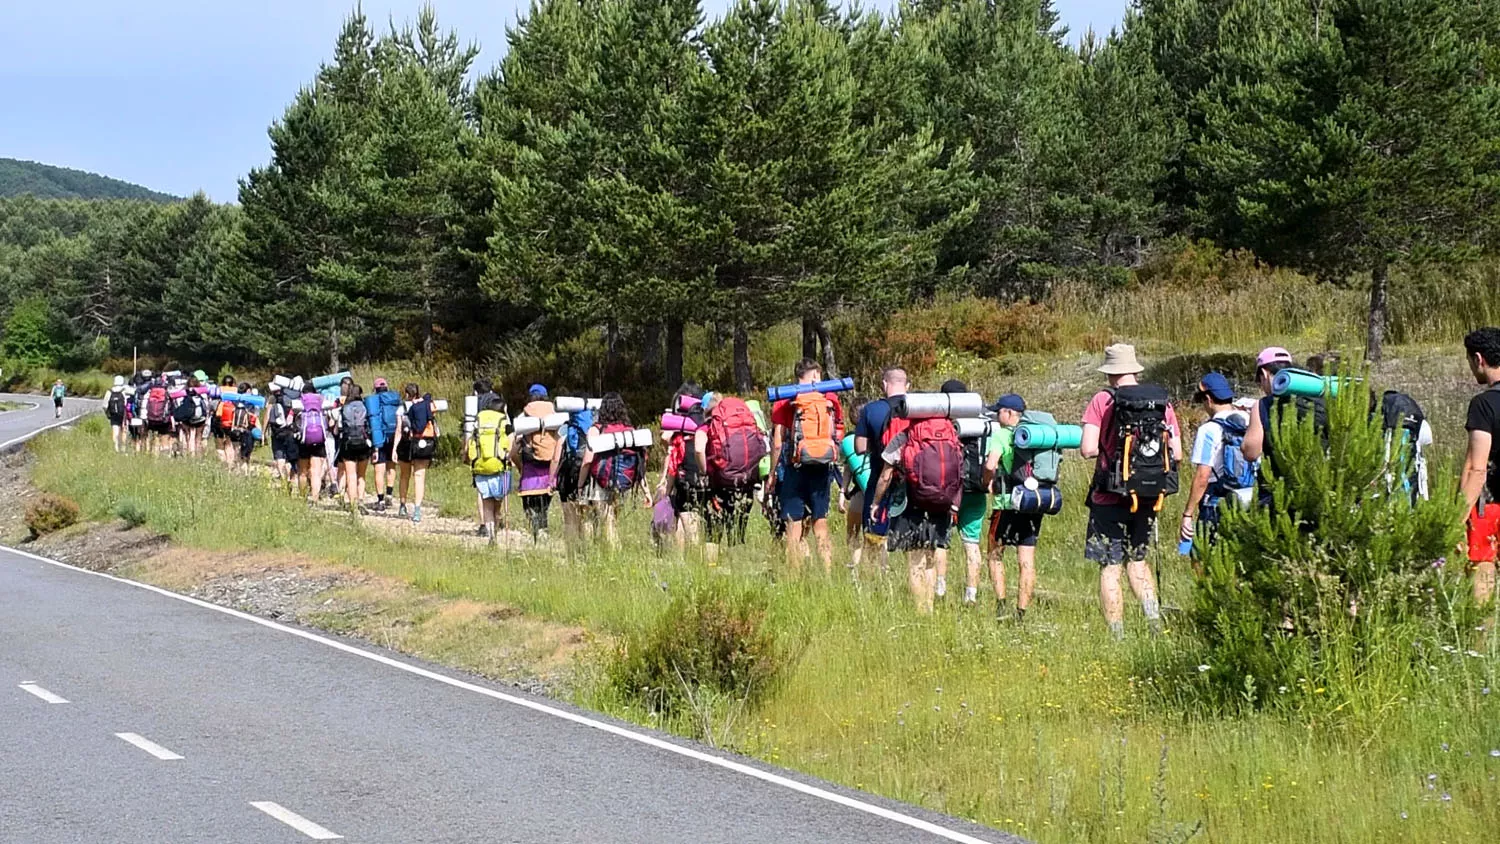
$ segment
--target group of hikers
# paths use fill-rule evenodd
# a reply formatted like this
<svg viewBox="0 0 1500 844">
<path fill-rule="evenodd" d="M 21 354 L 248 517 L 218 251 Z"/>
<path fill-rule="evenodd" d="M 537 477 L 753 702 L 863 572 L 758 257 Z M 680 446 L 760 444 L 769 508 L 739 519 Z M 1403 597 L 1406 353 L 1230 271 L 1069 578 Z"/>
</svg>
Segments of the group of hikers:
<svg viewBox="0 0 1500 844">
<path fill-rule="evenodd" d="M 1024 619 L 1036 595 L 1036 547 L 1047 517 L 1062 511 L 1058 469 L 1068 448 L 1093 462 L 1083 556 L 1100 567 L 1099 600 L 1111 633 L 1122 636 L 1127 582 L 1153 632 L 1162 624 L 1157 582 L 1147 560 L 1164 500 L 1179 491 L 1179 463 L 1189 461 L 1188 494 L 1177 536 L 1183 554 L 1195 557 L 1212 544 L 1224 508 L 1273 504 L 1262 467 L 1274 460 L 1279 417 L 1288 410 L 1327 426 L 1322 389 L 1296 389 L 1297 377 L 1322 385 L 1329 359 L 1312 359 L 1300 370 L 1286 348 L 1266 347 L 1254 360 L 1258 397 L 1241 397 L 1221 372 L 1203 373 L 1193 397 L 1206 417 L 1185 452 L 1178 414 L 1164 387 L 1139 381 L 1144 369 L 1130 344 L 1108 346 L 1098 372 L 1107 382 L 1088 402 L 1079 425 L 1062 425 L 1012 391 L 988 401 L 953 379 L 934 393 L 913 393 L 903 368 L 882 371 L 879 397 L 845 408 L 840 394 L 854 387 L 849 378 L 824 381 L 820 364 L 808 358 L 796 364 L 793 383 L 767 391 L 771 406 L 683 383 L 661 417 L 659 434 L 635 426 L 618 391 L 593 399 L 551 395 L 546 385 L 533 384 L 514 418 L 490 381 L 478 379 L 465 403 L 460 453 L 472 472 L 479 535 L 494 540 L 506 527 L 507 497 L 517 495 L 533 541 L 547 540 L 553 498 L 560 503 L 565 534 L 617 544 L 619 507 L 634 494 L 651 510 L 651 535 L 661 551 L 700 545 L 709 561 L 744 540 L 757 507 L 784 549 L 787 570 L 796 575 L 814 550 L 825 574 L 834 566 L 829 510 L 844 512 L 851 571 L 887 566 L 890 553 L 907 554 L 908 586 L 920 613 L 948 595 L 949 548 L 955 534 L 964 554 L 963 606 L 977 605 L 982 570 L 987 568 L 999 619 Z M 315 502 L 326 493 L 359 512 L 397 507 L 397 515 L 421 521 L 426 472 L 437 452 L 439 403 L 410 383 L 398 393 L 379 377 L 368 395 L 351 379 L 275 378 L 263 399 L 252 385 L 226 377 L 210 388 L 204 372 L 154 374 L 146 370 L 128 381 L 117 377 L 106 406 L 116 449 L 202 455 L 210 438 L 224 464 L 245 471 L 256 445 L 269 439 L 274 477 Z M 1500 546 L 1500 507 L 1488 506 L 1500 488 L 1500 328 L 1485 328 L 1465 338 L 1469 364 L 1484 390 L 1468 409 L 1469 450 L 1462 486 L 1470 508 L 1468 548 L 1477 598 L 1489 600 Z M 1390 476 L 1415 499 L 1427 496 L 1425 450 L 1433 432 L 1416 401 L 1393 390 L 1370 403 L 1384 418 L 1390 460 L 1402 463 Z M 1013 610 L 1007 602 L 1005 551 L 1014 547 L 1018 579 Z M 666 450 L 655 484 L 647 476 L 647 453 L 659 441 Z M 366 494 L 367 468 L 374 465 L 374 501 Z"/>
</svg>

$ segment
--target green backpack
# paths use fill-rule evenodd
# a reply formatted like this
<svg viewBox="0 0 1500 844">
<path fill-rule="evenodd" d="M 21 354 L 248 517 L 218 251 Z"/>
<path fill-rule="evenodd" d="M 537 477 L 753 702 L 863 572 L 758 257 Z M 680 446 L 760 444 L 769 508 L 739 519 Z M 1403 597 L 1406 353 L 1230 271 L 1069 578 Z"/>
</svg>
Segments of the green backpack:
<svg viewBox="0 0 1500 844">
<path fill-rule="evenodd" d="M 1045 449 L 1031 449 L 1015 448 L 1010 475 L 1012 481 L 1011 488 L 1021 483 L 1028 475 L 1035 478 L 1041 485 L 1053 485 L 1058 482 L 1063 450 L 1057 448 Z M 1022 414 L 1021 424 L 1029 424 L 1055 426 L 1057 422 L 1053 416 L 1047 412 L 1035 410 L 1027 410 Z"/>
</svg>

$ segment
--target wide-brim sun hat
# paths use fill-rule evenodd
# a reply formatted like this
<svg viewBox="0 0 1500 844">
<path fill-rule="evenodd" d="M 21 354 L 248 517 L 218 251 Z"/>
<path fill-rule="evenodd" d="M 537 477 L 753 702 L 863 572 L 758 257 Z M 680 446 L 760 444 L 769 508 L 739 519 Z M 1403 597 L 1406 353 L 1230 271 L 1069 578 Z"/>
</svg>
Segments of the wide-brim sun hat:
<svg viewBox="0 0 1500 844">
<path fill-rule="evenodd" d="M 1121 343 L 1108 346 L 1104 351 L 1104 362 L 1096 371 L 1108 375 L 1124 375 L 1137 374 L 1144 371 L 1144 367 L 1138 362 L 1135 346 L 1128 344 Z"/>
</svg>

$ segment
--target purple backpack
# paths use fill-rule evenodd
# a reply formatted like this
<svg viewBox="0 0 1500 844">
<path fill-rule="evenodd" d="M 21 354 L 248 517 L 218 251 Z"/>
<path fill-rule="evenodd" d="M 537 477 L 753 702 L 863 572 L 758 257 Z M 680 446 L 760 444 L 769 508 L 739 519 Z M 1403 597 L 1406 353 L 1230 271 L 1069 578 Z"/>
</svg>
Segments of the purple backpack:
<svg viewBox="0 0 1500 844">
<path fill-rule="evenodd" d="M 322 445 L 325 440 L 325 427 L 323 413 L 323 397 L 315 393 L 303 394 L 301 399 L 303 408 L 298 418 L 298 439 L 303 443 L 309 445 Z"/>
</svg>

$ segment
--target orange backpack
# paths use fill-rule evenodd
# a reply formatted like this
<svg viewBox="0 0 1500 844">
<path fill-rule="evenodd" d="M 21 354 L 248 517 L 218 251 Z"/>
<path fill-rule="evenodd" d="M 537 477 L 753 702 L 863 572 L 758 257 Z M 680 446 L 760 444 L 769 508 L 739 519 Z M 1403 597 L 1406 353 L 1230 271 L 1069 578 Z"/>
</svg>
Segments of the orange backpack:
<svg viewBox="0 0 1500 844">
<path fill-rule="evenodd" d="M 797 395 L 792 401 L 792 412 L 794 417 L 792 461 L 794 465 L 830 465 L 835 462 L 837 451 L 831 401 L 824 393 L 808 392 Z"/>
</svg>

